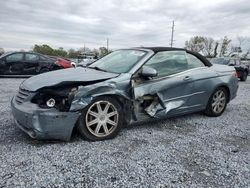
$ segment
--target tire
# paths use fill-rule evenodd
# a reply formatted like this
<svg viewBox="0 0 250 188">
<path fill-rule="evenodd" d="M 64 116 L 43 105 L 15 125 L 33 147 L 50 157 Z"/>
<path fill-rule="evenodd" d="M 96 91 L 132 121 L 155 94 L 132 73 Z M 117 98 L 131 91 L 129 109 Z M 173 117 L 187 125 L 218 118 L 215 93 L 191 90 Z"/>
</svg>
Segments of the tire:
<svg viewBox="0 0 250 188">
<path fill-rule="evenodd" d="M 91 141 L 98 141 L 102 140 L 111 139 L 117 136 L 117 135 L 121 129 L 123 124 L 124 117 L 121 106 L 117 100 L 111 97 L 105 96 L 101 97 L 98 97 L 93 100 L 87 107 L 82 110 L 82 113 L 78 120 L 77 125 L 77 129 L 81 136 L 85 139 Z M 110 114 L 111 116 L 109 117 L 106 115 Z"/>
<path fill-rule="evenodd" d="M 207 116 L 214 117 L 220 116 L 225 110 L 227 105 L 229 94 L 227 90 L 223 87 L 220 87 L 216 89 L 210 97 L 206 108 L 205 113 Z M 221 98 L 218 97 L 221 96 Z M 224 100 L 223 98 L 224 96 Z"/>
<path fill-rule="evenodd" d="M 248 74 L 246 73 L 248 72 L 244 71 L 242 77 L 239 79 L 242 81 L 246 81 L 247 79 Z"/>
<path fill-rule="evenodd" d="M 39 72 L 39 74 L 45 73 L 51 71 L 47 68 L 41 68 Z"/>
</svg>

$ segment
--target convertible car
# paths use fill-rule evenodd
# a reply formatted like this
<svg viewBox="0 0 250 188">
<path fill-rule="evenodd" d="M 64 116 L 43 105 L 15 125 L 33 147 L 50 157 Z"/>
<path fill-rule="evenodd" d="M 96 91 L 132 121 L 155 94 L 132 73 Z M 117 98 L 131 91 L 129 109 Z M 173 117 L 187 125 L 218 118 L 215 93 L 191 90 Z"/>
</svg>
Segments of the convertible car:
<svg viewBox="0 0 250 188">
<path fill-rule="evenodd" d="M 70 68 L 65 70 L 59 70 L 34 76 L 24 81 L 20 86 L 18 93 L 13 98 L 11 102 L 12 111 L 17 125 L 32 138 L 41 139 L 51 139 L 70 140 L 73 128 L 77 128 L 78 132 L 87 140 L 94 141 L 109 139 L 115 137 L 124 125 L 137 121 L 144 121 L 150 118 L 166 118 L 179 115 L 201 111 L 210 116 L 220 116 L 224 111 L 228 103 L 236 97 L 238 86 L 238 80 L 234 67 L 219 65 L 213 65 L 205 58 L 199 54 L 184 49 L 161 47 L 154 47 L 150 48 L 136 48 L 117 50 L 93 63 L 87 67 Z"/>
</svg>

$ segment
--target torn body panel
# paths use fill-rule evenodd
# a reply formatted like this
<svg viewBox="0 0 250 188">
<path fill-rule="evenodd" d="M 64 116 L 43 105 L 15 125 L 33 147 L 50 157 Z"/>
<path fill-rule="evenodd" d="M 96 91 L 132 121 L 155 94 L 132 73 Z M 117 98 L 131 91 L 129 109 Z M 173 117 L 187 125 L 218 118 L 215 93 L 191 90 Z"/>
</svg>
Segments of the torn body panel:
<svg viewBox="0 0 250 188">
<path fill-rule="evenodd" d="M 193 91 L 194 84 L 192 80 L 185 80 L 186 74 L 175 77 L 162 78 L 151 80 L 147 80 L 142 82 L 137 80 L 133 81 L 134 95 L 134 99 L 141 101 L 141 105 L 145 101 L 147 101 L 148 97 L 151 96 L 151 103 L 143 109 L 148 115 L 152 117 L 165 116 L 171 111 L 176 111 L 183 106 L 188 105 L 188 101 Z"/>
</svg>

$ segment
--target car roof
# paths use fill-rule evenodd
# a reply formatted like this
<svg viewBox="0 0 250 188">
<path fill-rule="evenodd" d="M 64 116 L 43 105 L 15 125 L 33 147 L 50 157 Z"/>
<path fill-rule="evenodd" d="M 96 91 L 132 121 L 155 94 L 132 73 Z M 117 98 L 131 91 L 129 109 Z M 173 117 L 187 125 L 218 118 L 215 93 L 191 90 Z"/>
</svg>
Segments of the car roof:
<svg viewBox="0 0 250 188">
<path fill-rule="evenodd" d="M 167 51 L 181 51 L 179 50 L 184 51 L 185 51 L 187 50 L 183 48 L 179 48 L 165 47 L 137 47 L 141 49 L 146 49 L 151 50 L 156 53 L 158 52 Z"/>
<path fill-rule="evenodd" d="M 191 54 L 193 55 L 202 61 L 205 65 L 209 67 L 212 66 L 211 62 L 206 59 L 208 58 L 206 58 L 200 54 L 196 52 L 191 51 L 183 48 L 179 48 L 167 47 L 138 47 L 135 49 L 141 49 L 141 50 L 145 49 L 146 50 L 150 50 L 154 52 L 155 53 L 166 51 L 186 51 L 186 52 Z"/>
</svg>

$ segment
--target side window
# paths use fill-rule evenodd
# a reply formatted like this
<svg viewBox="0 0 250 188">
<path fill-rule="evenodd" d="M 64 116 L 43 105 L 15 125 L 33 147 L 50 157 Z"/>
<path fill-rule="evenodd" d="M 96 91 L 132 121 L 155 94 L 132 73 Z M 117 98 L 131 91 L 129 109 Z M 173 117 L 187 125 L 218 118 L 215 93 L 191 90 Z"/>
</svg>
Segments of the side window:
<svg viewBox="0 0 250 188">
<path fill-rule="evenodd" d="M 203 62 L 193 55 L 188 53 L 187 54 L 188 68 L 190 69 L 194 68 L 203 67 L 205 66 Z"/>
<path fill-rule="evenodd" d="M 41 55 L 40 58 L 42 61 L 46 61 L 47 59 L 47 58 Z"/>
<path fill-rule="evenodd" d="M 16 62 L 24 60 L 23 59 L 23 54 L 21 53 L 17 53 L 10 55 L 6 57 L 6 61 L 9 62 Z"/>
<path fill-rule="evenodd" d="M 25 60 L 31 62 L 35 62 L 39 60 L 39 56 L 35 54 L 26 54 L 25 56 Z"/>
<path fill-rule="evenodd" d="M 188 70 L 188 63 L 186 57 L 186 52 L 184 51 L 165 51 L 163 52 L 159 52 L 152 57 L 145 65 L 153 68 L 157 70 L 158 74 L 158 77 L 161 77 L 170 75 L 181 72 L 187 70 Z"/>
</svg>

